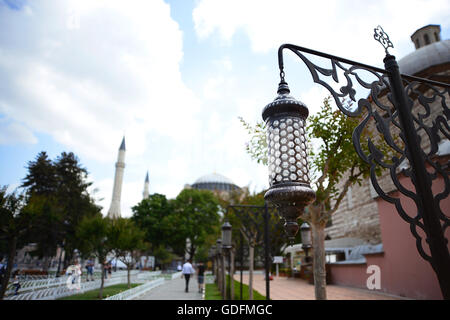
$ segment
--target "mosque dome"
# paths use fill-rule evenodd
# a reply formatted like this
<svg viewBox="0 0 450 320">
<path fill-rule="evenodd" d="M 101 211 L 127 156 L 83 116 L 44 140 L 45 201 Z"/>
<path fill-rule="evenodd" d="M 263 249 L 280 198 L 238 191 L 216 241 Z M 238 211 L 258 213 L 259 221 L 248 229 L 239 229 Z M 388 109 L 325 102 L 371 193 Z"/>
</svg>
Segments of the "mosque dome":
<svg viewBox="0 0 450 320">
<path fill-rule="evenodd" d="M 441 30 L 439 25 L 428 25 L 417 30 L 411 37 L 411 39 L 415 45 L 416 50 L 405 56 L 398 61 L 400 73 L 408 75 L 414 75 L 422 77 L 431 78 L 429 77 L 448 70 L 450 63 L 450 40 L 441 40 L 440 32 Z M 437 78 L 438 81 L 447 82 L 442 79 Z"/>
<path fill-rule="evenodd" d="M 222 175 L 215 173 L 211 174 L 205 175 L 197 179 L 191 187 L 195 189 L 209 190 L 214 191 L 230 191 L 235 190 L 240 188 L 233 183 L 230 179 Z"/>
<path fill-rule="evenodd" d="M 401 74 L 415 75 L 431 67 L 441 65 L 446 63 L 450 63 L 450 40 L 446 40 L 432 43 L 432 44 L 422 47 L 407 55 L 398 61 L 399 66 Z"/>
</svg>

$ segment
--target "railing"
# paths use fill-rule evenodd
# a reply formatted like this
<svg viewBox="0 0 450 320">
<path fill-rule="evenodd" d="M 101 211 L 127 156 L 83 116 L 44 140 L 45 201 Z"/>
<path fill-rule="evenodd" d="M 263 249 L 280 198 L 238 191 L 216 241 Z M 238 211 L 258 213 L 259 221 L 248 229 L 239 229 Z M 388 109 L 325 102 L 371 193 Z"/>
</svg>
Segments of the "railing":
<svg viewBox="0 0 450 320">
<path fill-rule="evenodd" d="M 81 293 L 99 288 L 101 283 L 101 278 L 94 281 L 84 282 L 80 282 L 80 290 L 69 289 L 67 285 L 68 276 L 63 276 L 61 277 L 44 280 L 33 280 L 21 282 L 21 287 L 18 295 L 14 295 L 14 285 L 9 288 L 5 300 L 38 300 L 47 299 L 45 300 L 57 299 L 66 296 Z M 154 279 L 160 275 L 162 271 L 148 272 L 141 272 L 138 270 L 132 270 L 130 273 L 130 282 L 141 283 Z M 127 282 L 127 271 L 119 271 L 112 274 L 111 278 L 105 279 L 104 286 L 108 286 Z"/>
<path fill-rule="evenodd" d="M 180 278 L 182 276 L 182 272 L 175 272 L 177 273 L 173 273 L 170 275 L 170 279 L 173 280 L 173 279 Z"/>
<path fill-rule="evenodd" d="M 29 291 L 34 291 L 49 288 L 61 286 L 65 286 L 68 276 L 63 275 L 57 278 L 49 278 L 36 280 L 32 280 L 20 281 L 20 288 L 19 290 L 20 294 Z M 118 277 L 122 277 L 127 276 L 127 271 L 119 271 L 111 273 L 111 279 Z M 15 290 L 11 280 L 5 295 L 12 295 Z M 134 276 L 139 274 L 139 270 L 131 270 L 129 275 Z M 100 280 L 101 276 L 101 272 L 97 274 L 94 274 L 94 279 Z M 81 281 L 85 280 L 85 276 L 83 273 Z M 141 274 L 145 275 L 144 273 Z"/>
<path fill-rule="evenodd" d="M 80 283 L 80 288 L 78 289 L 69 288 L 66 284 L 55 287 L 45 289 L 26 292 L 18 295 L 14 295 L 6 297 L 5 300 L 53 300 L 64 297 L 83 293 L 87 291 L 94 290 L 99 288 L 101 284 L 101 280 L 94 280 L 96 281 L 86 282 Z M 116 277 L 109 279 L 105 280 L 104 287 L 128 282 L 126 276 L 121 277 Z"/>
<path fill-rule="evenodd" d="M 161 277 L 161 271 L 143 271 L 145 272 L 138 273 L 136 276 L 136 278 L 137 282 L 144 281 L 153 280 L 157 278 Z"/>
<path fill-rule="evenodd" d="M 164 278 L 160 278 L 138 286 L 134 288 L 130 289 L 104 299 L 102 300 L 131 300 L 139 296 L 144 294 L 148 291 L 161 285 L 164 284 L 165 280 Z"/>
</svg>

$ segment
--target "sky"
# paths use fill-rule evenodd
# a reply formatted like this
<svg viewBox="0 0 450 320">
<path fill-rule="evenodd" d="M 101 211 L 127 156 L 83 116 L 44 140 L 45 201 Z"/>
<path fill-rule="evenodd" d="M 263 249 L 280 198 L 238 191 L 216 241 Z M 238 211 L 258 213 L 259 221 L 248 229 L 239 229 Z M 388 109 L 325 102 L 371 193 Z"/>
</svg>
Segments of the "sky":
<svg viewBox="0 0 450 320">
<path fill-rule="evenodd" d="M 145 175 L 149 171 L 150 193 L 160 193 L 174 199 L 186 184 L 192 184 L 200 177 L 214 172 L 224 175 L 240 186 L 258 192 L 268 188 L 267 168 L 251 159 L 244 149 L 249 137 L 239 121 L 239 116 L 251 123 L 260 122 L 262 109 L 275 98 L 279 77 L 277 50 L 282 43 L 290 43 L 383 68 L 384 49 L 373 38 L 373 29 L 380 24 L 388 34 L 395 47 L 389 51 L 399 59 L 415 50 L 409 36 L 417 29 L 428 24 L 440 24 L 442 39 L 450 39 L 450 4 L 449 0 L 367 1 L 343 0 L 311 1 L 289 0 L 127 0 L 0 0 L 0 185 L 8 185 L 10 190 L 19 187 L 26 174 L 27 163 L 35 158 L 40 151 L 46 151 L 53 160 L 63 151 L 75 153 L 89 173 L 88 179 L 92 182 L 91 193 L 106 215 L 110 205 L 117 154 L 123 135 L 126 141 L 126 164 L 121 198 L 122 216 L 130 216 L 132 207 L 142 199 Z M 314 115 L 328 91 L 313 82 L 304 64 L 292 54 L 285 54 L 286 78 L 293 96 L 305 103 Z M 316 60 L 327 68 L 327 61 Z"/>
</svg>

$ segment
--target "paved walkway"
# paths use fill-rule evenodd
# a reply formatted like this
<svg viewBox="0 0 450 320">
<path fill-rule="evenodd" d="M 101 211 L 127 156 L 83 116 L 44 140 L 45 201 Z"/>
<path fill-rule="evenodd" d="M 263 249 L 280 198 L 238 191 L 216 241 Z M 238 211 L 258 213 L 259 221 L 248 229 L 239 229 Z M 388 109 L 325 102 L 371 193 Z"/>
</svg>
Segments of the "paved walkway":
<svg viewBox="0 0 450 320">
<path fill-rule="evenodd" d="M 192 275 L 189 282 L 189 292 L 185 293 L 185 279 L 180 277 L 172 280 L 165 280 L 164 284 L 155 288 L 151 290 L 145 294 L 134 299 L 137 300 L 203 300 L 202 294 L 198 292 L 198 285 L 197 281 L 196 276 L 192 277 Z"/>
<path fill-rule="evenodd" d="M 270 298 L 273 300 L 315 300 L 314 286 L 304 280 L 295 278 L 279 277 L 274 276 L 274 280 L 270 280 Z M 334 285 L 327 285 L 327 300 L 400 300 L 405 298 L 397 296 L 390 295 L 368 290 L 347 287 Z M 266 293 L 264 275 L 258 274 L 254 274 L 253 288 L 257 291 L 264 295 Z M 244 274 L 243 277 L 243 282 L 248 285 L 248 275 Z M 240 273 L 237 273 L 234 278 L 239 281 L 240 277 Z"/>
</svg>

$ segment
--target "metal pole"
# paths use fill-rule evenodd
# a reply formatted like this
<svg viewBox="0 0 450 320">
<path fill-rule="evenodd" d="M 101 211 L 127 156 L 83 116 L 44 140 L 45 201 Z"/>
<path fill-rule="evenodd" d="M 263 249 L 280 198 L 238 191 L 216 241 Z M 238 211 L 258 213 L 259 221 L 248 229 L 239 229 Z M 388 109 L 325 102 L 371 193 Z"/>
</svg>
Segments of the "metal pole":
<svg viewBox="0 0 450 320">
<path fill-rule="evenodd" d="M 222 286 L 222 296 L 225 300 L 226 298 L 226 277 L 225 260 L 225 256 L 223 252 L 221 255 L 221 268 Z"/>
<path fill-rule="evenodd" d="M 265 203 L 264 224 L 264 236 L 265 258 L 265 263 L 266 285 L 266 300 L 270 300 L 270 289 L 269 268 L 270 268 L 269 261 L 270 257 L 269 256 L 269 249 L 270 251 L 269 244 L 269 220 L 268 207 L 266 201 Z"/>
<path fill-rule="evenodd" d="M 229 290 L 227 290 L 228 292 L 228 300 L 231 300 L 231 283 L 233 280 L 231 276 L 231 249 L 229 249 L 228 259 L 229 269 L 228 267 L 229 283 Z"/>
<path fill-rule="evenodd" d="M 426 169 L 425 163 L 421 155 L 419 140 L 414 124 L 411 112 L 408 108 L 407 100 L 399 70 L 399 68 L 394 56 L 388 54 L 384 59 L 385 67 L 388 73 L 394 99 L 402 127 L 408 154 L 414 177 L 417 199 L 418 210 L 422 212 L 423 222 L 427 236 L 427 242 L 429 245 L 431 256 L 431 264 L 437 276 L 444 299 L 450 300 L 450 257 L 446 242 L 439 219 L 439 210 L 437 202 L 434 199 L 431 187 L 432 183 Z"/>
<path fill-rule="evenodd" d="M 244 258 L 244 251 L 243 236 L 241 232 L 240 237 L 241 244 L 240 247 L 241 256 L 240 277 L 240 300 L 242 300 L 243 296 L 243 276 Z"/>
</svg>

